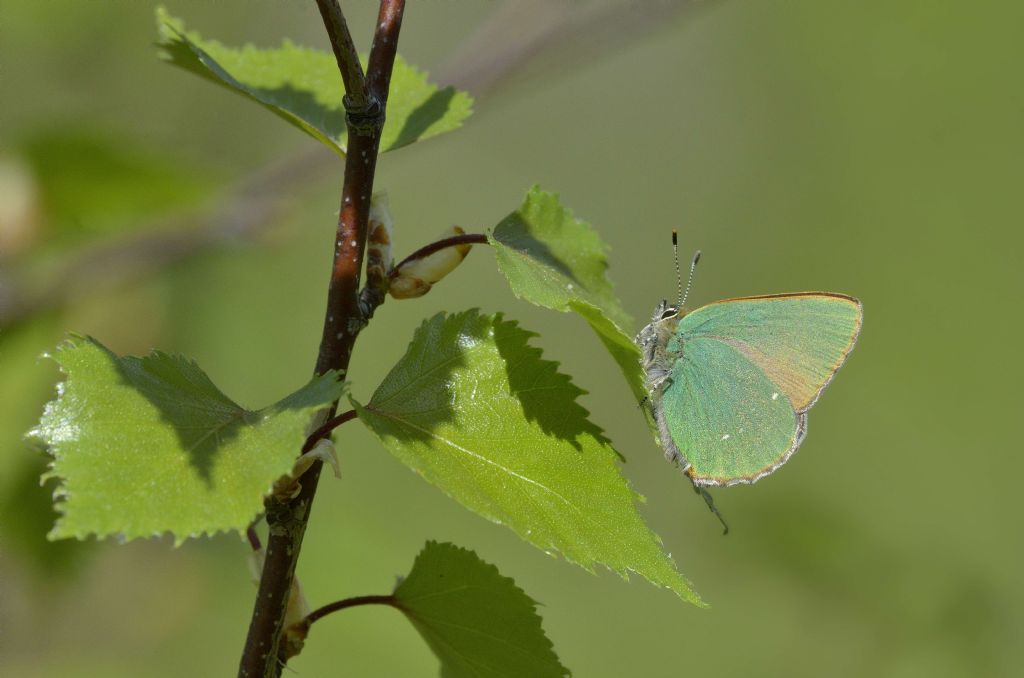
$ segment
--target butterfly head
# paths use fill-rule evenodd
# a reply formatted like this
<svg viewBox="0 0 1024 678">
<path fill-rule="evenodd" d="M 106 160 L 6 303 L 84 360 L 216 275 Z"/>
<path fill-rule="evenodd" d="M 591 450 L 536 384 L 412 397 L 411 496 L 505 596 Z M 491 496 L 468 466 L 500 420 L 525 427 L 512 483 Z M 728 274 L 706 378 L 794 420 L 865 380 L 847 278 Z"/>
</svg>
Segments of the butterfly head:
<svg viewBox="0 0 1024 678">
<path fill-rule="evenodd" d="M 661 300 L 655 308 L 650 323 L 644 327 L 636 337 L 635 342 L 642 350 L 644 368 L 649 370 L 654 363 L 660 362 L 659 358 L 679 322 L 686 314 L 685 303 L 691 287 L 695 268 L 701 256 L 700 250 L 696 252 L 691 262 L 688 279 L 684 290 L 679 264 L 678 255 L 677 230 L 672 230 L 673 251 L 678 290 L 678 304 L 672 305 L 666 300 Z"/>
<path fill-rule="evenodd" d="M 652 323 L 656 323 L 660 321 L 667 320 L 677 315 L 681 311 L 680 307 L 668 303 L 667 300 L 661 300 L 656 306 L 653 313 L 651 321 Z"/>
<path fill-rule="evenodd" d="M 682 317 L 686 315 L 687 310 L 676 305 L 671 304 L 666 300 L 661 300 L 654 308 L 651 318 L 650 323 L 641 330 L 641 335 L 655 333 L 656 328 L 673 328 Z"/>
<path fill-rule="evenodd" d="M 650 323 L 643 327 L 635 339 L 635 343 L 640 347 L 644 357 L 643 362 L 646 369 L 657 361 L 668 341 L 674 332 L 679 321 L 686 313 L 685 308 L 681 311 L 679 307 L 670 304 L 665 300 L 661 300 L 655 307 Z"/>
</svg>

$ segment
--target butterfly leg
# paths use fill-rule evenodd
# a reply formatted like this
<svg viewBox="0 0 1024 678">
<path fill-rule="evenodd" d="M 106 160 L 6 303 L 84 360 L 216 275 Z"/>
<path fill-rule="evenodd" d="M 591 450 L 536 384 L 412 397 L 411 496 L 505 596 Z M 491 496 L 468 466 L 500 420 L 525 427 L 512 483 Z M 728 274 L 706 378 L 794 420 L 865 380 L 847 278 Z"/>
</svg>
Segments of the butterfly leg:
<svg viewBox="0 0 1024 678">
<path fill-rule="evenodd" d="M 710 511 L 716 516 L 723 526 L 723 537 L 729 533 L 729 528 L 725 520 L 717 509 L 709 492 L 703 487 L 693 482 L 694 491 L 703 498 Z"/>
<path fill-rule="evenodd" d="M 649 402 L 651 402 L 653 396 L 660 395 L 660 392 L 672 384 L 671 376 L 667 374 L 655 381 L 648 384 L 649 394 L 644 396 L 638 405 L 639 409 Z"/>
</svg>

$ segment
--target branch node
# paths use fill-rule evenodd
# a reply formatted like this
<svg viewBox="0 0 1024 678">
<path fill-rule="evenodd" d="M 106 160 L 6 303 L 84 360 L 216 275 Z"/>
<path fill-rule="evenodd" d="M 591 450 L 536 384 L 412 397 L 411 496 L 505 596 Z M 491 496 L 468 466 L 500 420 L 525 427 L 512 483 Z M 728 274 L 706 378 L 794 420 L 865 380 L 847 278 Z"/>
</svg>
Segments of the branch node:
<svg viewBox="0 0 1024 678">
<path fill-rule="evenodd" d="M 387 293 L 387 289 L 379 287 L 374 287 L 367 285 L 361 290 L 358 302 L 359 308 L 363 321 L 364 326 L 372 318 L 377 307 L 385 301 Z"/>
<path fill-rule="evenodd" d="M 346 111 L 346 120 L 349 130 L 358 135 L 368 137 L 378 135 L 383 128 L 385 120 L 385 111 L 384 106 L 378 97 L 371 92 L 365 106 L 361 106 L 347 93 L 343 99 L 343 103 Z"/>
</svg>

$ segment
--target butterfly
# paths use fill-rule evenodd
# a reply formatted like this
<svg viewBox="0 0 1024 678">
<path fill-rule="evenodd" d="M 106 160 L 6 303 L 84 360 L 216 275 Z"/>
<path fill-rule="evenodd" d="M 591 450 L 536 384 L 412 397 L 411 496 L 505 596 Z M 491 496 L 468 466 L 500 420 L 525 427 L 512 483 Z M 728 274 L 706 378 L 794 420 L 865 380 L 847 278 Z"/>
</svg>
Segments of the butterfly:
<svg viewBox="0 0 1024 678">
<path fill-rule="evenodd" d="M 690 279 L 677 307 L 663 300 L 656 306 L 651 322 L 636 335 L 649 394 L 648 402 L 666 458 L 679 464 L 700 493 L 704 487 L 756 482 L 784 465 L 803 442 L 807 432 L 807 414 L 852 351 L 862 326 L 862 302 L 848 295 L 825 292 L 764 295 L 723 300 L 689 311 L 684 306 L 699 252 L 691 264 Z M 702 492 L 713 510 L 709 494 Z"/>
</svg>

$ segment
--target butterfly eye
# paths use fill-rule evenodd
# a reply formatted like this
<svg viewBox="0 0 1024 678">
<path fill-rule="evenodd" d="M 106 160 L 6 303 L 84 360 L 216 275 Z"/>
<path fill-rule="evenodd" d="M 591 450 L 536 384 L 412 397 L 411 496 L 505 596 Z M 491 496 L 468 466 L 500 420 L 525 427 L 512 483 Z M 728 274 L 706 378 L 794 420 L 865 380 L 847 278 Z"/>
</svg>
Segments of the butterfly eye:
<svg viewBox="0 0 1024 678">
<path fill-rule="evenodd" d="M 677 309 L 673 307 L 669 307 L 664 311 L 663 311 L 660 318 L 663 320 L 673 317 L 677 314 Z"/>
</svg>

